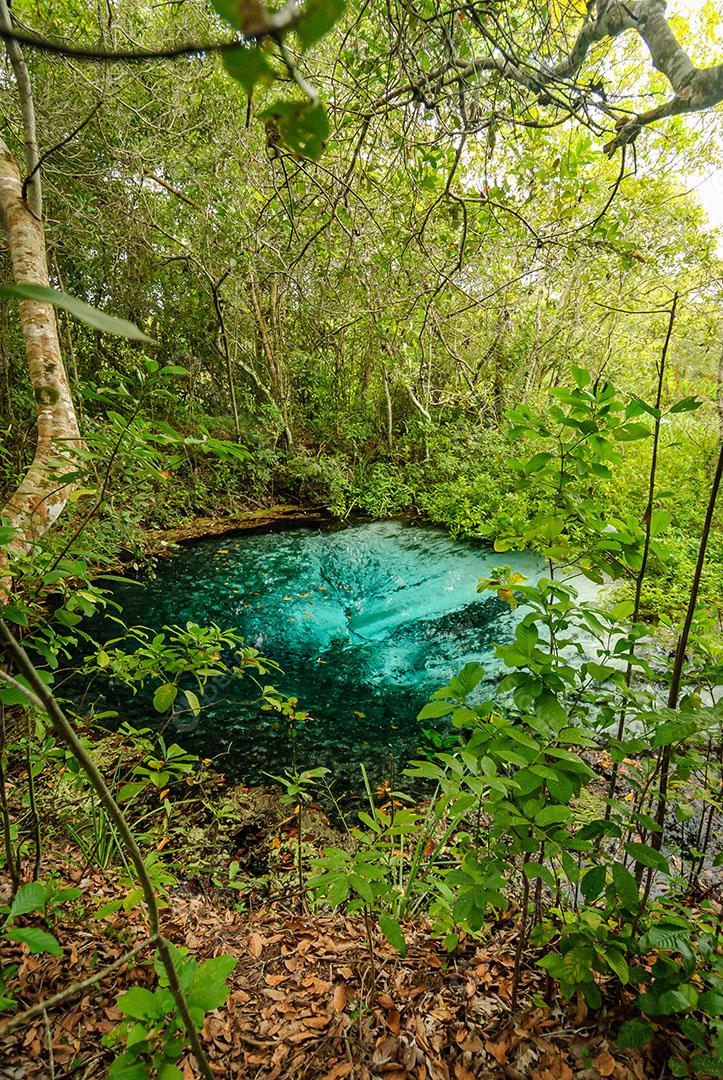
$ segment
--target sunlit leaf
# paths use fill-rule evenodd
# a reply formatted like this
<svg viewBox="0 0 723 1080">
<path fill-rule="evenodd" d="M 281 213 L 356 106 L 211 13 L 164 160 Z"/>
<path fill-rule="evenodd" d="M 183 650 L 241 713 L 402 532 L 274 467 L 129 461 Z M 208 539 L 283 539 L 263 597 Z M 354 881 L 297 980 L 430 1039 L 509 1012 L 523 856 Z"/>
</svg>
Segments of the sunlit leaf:
<svg viewBox="0 0 723 1080">
<path fill-rule="evenodd" d="M 346 0 L 308 0 L 304 8 L 303 14 L 296 28 L 296 32 L 304 50 L 309 49 L 313 45 L 330 30 L 344 12 L 346 5 Z"/>
<path fill-rule="evenodd" d="M 270 81 L 276 76 L 274 70 L 268 62 L 260 46 L 251 47 L 242 45 L 237 48 L 227 52 L 223 56 L 224 67 L 229 75 L 242 85 L 249 94 L 259 80 Z"/>
</svg>

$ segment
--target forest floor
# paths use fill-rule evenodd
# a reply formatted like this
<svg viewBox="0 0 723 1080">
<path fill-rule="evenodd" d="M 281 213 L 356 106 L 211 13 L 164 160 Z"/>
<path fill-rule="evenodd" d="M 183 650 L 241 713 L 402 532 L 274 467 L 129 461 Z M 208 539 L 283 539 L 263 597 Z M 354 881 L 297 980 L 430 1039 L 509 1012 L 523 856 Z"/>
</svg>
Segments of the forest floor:
<svg viewBox="0 0 723 1080">
<path fill-rule="evenodd" d="M 530 993 L 545 993 L 544 972 L 530 965 L 523 968 L 519 1008 L 510 1010 L 516 945 L 511 919 L 503 918 L 488 927 L 483 941 L 465 940 L 451 956 L 430 937 L 424 922 L 405 926 L 408 948 L 403 958 L 378 935 L 374 936 L 373 969 L 362 917 L 315 913 L 280 904 L 240 913 L 209 896 L 173 889 L 163 916 L 163 933 L 177 945 L 184 945 L 200 960 L 224 953 L 238 957 L 227 1005 L 208 1015 L 202 1039 L 218 1077 L 376 1080 L 384 1077 L 444 1080 L 502 1077 L 511 1080 L 636 1080 L 659 1075 L 672 1046 L 666 1037 L 646 1053 L 616 1048 L 613 1038 L 626 1006 L 587 1015 L 584 1005 L 541 1007 L 525 1004 Z M 118 994 L 132 985 L 155 985 L 151 949 L 147 946 L 125 965 L 4 1037 L 0 1051 L 0 1080 L 44 1080 L 70 1077 L 86 1080 L 103 1075 L 113 1055 L 99 1042 L 123 1018 L 115 1006 Z M 55 931 L 65 951 L 61 959 L 18 953 L 20 996 L 26 1008 L 96 973 L 148 938 L 148 930 L 139 909 L 104 920 L 84 919 Z M 99 903 L 118 894 L 103 875 L 78 873 L 76 883 Z M 185 1080 L 198 1076 L 190 1056 L 180 1063 Z"/>
<path fill-rule="evenodd" d="M 513 985 L 517 946 L 514 910 L 486 924 L 479 938 L 464 937 L 451 955 L 433 936 L 424 918 L 404 924 L 407 953 L 402 957 L 373 925 L 371 953 L 363 916 L 310 911 L 297 896 L 296 818 L 272 790 L 215 785 L 224 778 L 208 775 L 202 798 L 178 803 L 169 833 L 155 845 L 177 878 L 167 890 L 161 930 L 173 944 L 186 948 L 199 961 L 227 953 L 237 958 L 226 1005 L 208 1015 L 202 1037 L 215 1073 L 221 1078 L 337 1080 L 466 1080 L 493 1078 L 508 1080 L 638 1080 L 666 1075 L 666 1060 L 686 1051 L 662 1018 L 652 1044 L 643 1051 L 618 1049 L 614 1040 L 621 1022 L 634 1014 L 631 995 L 607 996 L 604 1008 L 589 1014 L 582 999 L 563 1004 L 530 950 L 522 959 L 517 1004 L 513 1009 Z M 119 994 L 133 985 L 156 986 L 148 927 L 141 907 L 102 912 L 103 907 L 128 895 L 129 883 L 118 871 L 90 869 L 52 827 L 52 816 L 64 805 L 68 789 L 42 792 L 40 808 L 46 832 L 41 874 L 82 890 L 82 896 L 64 907 L 52 928 L 63 949 L 62 957 L 29 954 L 24 946 L 4 943 L 2 964 L 19 965 L 13 988 L 23 1010 L 96 976 L 135 948 L 135 955 L 86 987 L 72 992 L 3 1036 L 0 1027 L 0 1080 L 93 1080 L 104 1075 L 115 1053 L 100 1042 L 123 1019 L 115 1004 Z M 303 836 L 305 861 L 340 837 L 319 807 L 306 809 Z M 220 798 L 234 813 L 220 829 L 210 826 L 209 805 Z M 236 891 L 228 886 L 229 860 L 235 860 L 245 886 Z M 185 1080 L 198 1076 L 190 1056 L 180 1063 Z M 9 883 L 0 879 L 0 903 L 9 892 Z M 24 925 L 44 925 L 35 916 L 24 916 Z M 108 754 L 118 743 L 110 737 Z"/>
</svg>

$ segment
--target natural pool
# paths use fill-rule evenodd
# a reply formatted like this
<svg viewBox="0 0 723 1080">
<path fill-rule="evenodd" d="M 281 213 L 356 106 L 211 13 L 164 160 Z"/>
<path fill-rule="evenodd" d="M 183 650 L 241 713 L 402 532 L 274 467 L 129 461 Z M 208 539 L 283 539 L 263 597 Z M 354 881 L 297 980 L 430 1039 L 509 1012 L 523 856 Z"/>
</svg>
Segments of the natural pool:
<svg viewBox="0 0 723 1080">
<path fill-rule="evenodd" d="M 417 713 L 428 697 L 470 660 L 482 661 L 489 679 L 496 677 L 502 665 L 493 657 L 494 643 L 510 640 L 518 616 L 492 594 L 477 594 L 476 582 L 494 567 L 506 563 L 535 581 L 545 569 L 544 562 L 532 554 L 496 553 L 477 544 L 455 541 L 438 529 L 384 521 L 330 530 L 300 528 L 290 531 L 207 539 L 183 547 L 179 553 L 159 563 L 156 577 L 143 585 L 116 585 L 113 597 L 123 605 L 125 623 L 154 627 L 191 621 L 237 628 L 261 654 L 280 663 L 284 673 L 267 678 L 282 692 L 294 695 L 312 717 L 297 733 L 298 767 L 327 765 L 343 789 L 359 789 L 359 761 L 364 761 L 377 784 L 387 775 L 391 754 L 398 769 L 423 741 Z M 246 679 L 204 708 L 197 729 L 176 736 L 185 746 L 205 756 L 224 755 L 218 767 L 235 779 L 254 783 L 291 765 L 288 726 L 279 717 L 259 709 L 255 684 Z M 151 712 L 147 700 L 127 698 L 111 686 L 104 699 L 136 723 L 146 722 Z"/>
</svg>

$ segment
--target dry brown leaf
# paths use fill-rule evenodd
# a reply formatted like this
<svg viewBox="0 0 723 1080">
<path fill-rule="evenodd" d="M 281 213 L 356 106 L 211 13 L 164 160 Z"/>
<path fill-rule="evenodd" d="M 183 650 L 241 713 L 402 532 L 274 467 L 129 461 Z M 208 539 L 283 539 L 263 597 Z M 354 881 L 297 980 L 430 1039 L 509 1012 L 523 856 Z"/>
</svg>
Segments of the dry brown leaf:
<svg viewBox="0 0 723 1080">
<path fill-rule="evenodd" d="M 378 1043 L 373 1052 L 372 1061 L 372 1065 L 376 1068 L 380 1068 L 384 1065 L 396 1059 L 398 1044 L 396 1037 L 390 1035 L 385 1037 Z"/>
<path fill-rule="evenodd" d="M 347 1002 L 346 984 L 340 982 L 335 988 L 333 998 L 333 1005 L 334 1009 L 337 1013 L 343 1011 Z"/>
<path fill-rule="evenodd" d="M 487 1052 L 493 1056 L 498 1063 L 498 1064 L 503 1065 L 507 1063 L 508 1055 L 508 1044 L 502 1041 L 498 1042 L 486 1041 L 484 1045 Z"/>
<path fill-rule="evenodd" d="M 603 1052 L 593 1059 L 593 1065 L 598 1072 L 604 1077 L 612 1076 L 615 1072 L 616 1068 L 616 1061 L 608 1052 Z"/>
<path fill-rule="evenodd" d="M 333 1067 L 321 1080 L 343 1080 L 353 1071 L 354 1065 L 350 1062 L 344 1062 Z"/>
<path fill-rule="evenodd" d="M 251 955 L 256 958 L 260 958 L 263 952 L 264 944 L 264 940 L 258 932 L 254 932 L 249 936 L 248 946 L 248 950 Z"/>
<path fill-rule="evenodd" d="M 306 1030 L 293 1033 L 286 1036 L 287 1040 L 293 1044 L 297 1044 L 318 1037 L 317 1031 L 312 1030 Z"/>
<path fill-rule="evenodd" d="M 583 1023 L 587 1015 L 587 1006 L 581 990 L 577 989 L 577 995 L 575 1021 L 578 1025 Z"/>
<path fill-rule="evenodd" d="M 325 1028 L 329 1024 L 331 1017 L 324 1015 L 318 1015 L 303 1019 L 304 1026 L 314 1029 L 320 1029 Z"/>
<path fill-rule="evenodd" d="M 394 1035 L 399 1034 L 400 1028 L 400 1014 L 396 1007 L 388 1010 L 386 1017 L 387 1026 Z"/>
</svg>

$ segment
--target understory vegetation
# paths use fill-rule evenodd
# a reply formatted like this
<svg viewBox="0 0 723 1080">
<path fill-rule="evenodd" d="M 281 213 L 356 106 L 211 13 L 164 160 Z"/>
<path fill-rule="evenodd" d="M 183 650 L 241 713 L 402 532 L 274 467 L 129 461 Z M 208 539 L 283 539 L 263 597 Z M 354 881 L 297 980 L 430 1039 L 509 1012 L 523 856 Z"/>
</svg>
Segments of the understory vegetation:
<svg viewBox="0 0 723 1080">
<path fill-rule="evenodd" d="M 3 67 L 0 202 L 7 241 L 0 270 L 0 1076 L 181 1080 L 216 1077 L 523 1077 L 723 1077 L 723 638 L 721 239 L 691 188 L 721 167 L 721 12 L 708 4 L 612 3 L 372 3 L 315 0 L 285 5 L 230 0 L 46 5 L 0 0 Z M 469 661 L 419 712 L 419 752 L 374 787 L 362 760 L 355 799 L 325 766 L 299 767 L 295 740 L 316 704 L 278 691 L 279 662 L 231 625 L 172 622 L 160 631 L 128 624 L 112 586 L 126 570 L 142 581 L 171 550 L 169 531 L 272 519 L 290 505 L 342 523 L 399 517 L 493 549 L 497 564 L 476 588 L 516 612 L 513 630 L 494 650 L 505 671 L 489 693 L 483 664 Z M 190 753 L 183 733 L 222 697 L 250 699 L 288 735 L 288 768 L 261 790 L 230 783 L 220 761 Z M 535 551 L 547 568 L 537 582 L 512 570 L 506 552 Z M 143 702 L 145 723 L 131 725 L 112 694 Z"/>
</svg>

